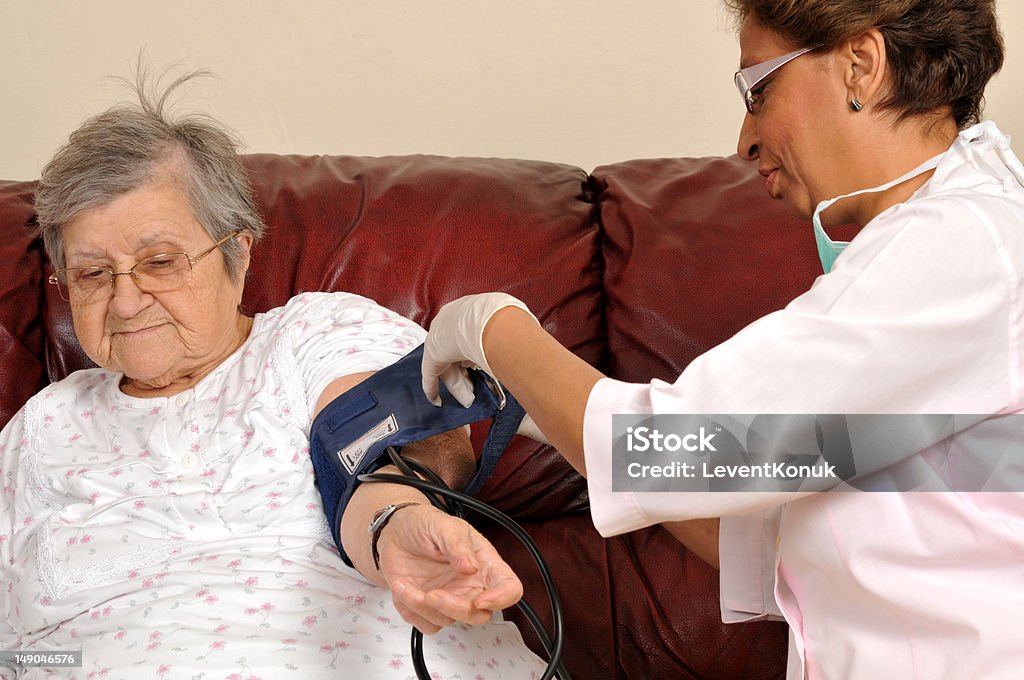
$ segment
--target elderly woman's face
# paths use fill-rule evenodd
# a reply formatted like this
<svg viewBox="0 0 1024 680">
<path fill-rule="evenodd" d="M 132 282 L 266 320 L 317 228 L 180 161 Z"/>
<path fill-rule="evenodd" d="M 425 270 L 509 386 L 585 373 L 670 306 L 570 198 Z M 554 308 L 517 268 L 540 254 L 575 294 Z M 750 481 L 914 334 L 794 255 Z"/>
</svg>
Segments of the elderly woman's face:
<svg viewBox="0 0 1024 680">
<path fill-rule="evenodd" d="M 243 277 L 234 282 L 225 270 L 223 256 L 219 248 L 197 262 L 179 289 L 154 294 L 143 292 L 129 276 L 115 276 L 113 290 L 87 303 L 72 303 L 72 315 L 78 340 L 89 357 L 102 367 L 123 372 L 131 383 L 153 389 L 191 386 L 194 376 L 205 374 L 236 349 L 248 331 L 247 321 L 237 310 L 242 295 Z M 100 265 L 124 273 L 142 259 L 161 253 L 185 252 L 194 257 L 215 243 L 193 216 L 189 203 L 175 183 L 165 180 L 121 196 L 105 206 L 82 213 L 62 227 L 67 267 Z M 248 235 L 238 237 L 247 253 L 251 242 Z"/>
<path fill-rule="evenodd" d="M 737 150 L 741 157 L 758 162 L 758 170 L 765 178 L 767 191 L 775 199 L 782 200 L 791 214 L 809 219 L 818 202 L 837 195 L 841 183 L 837 183 L 843 153 L 836 125 L 846 113 L 844 93 L 833 71 L 834 65 L 831 56 L 808 53 L 792 60 L 768 76 L 759 92 L 756 113 L 746 114 L 740 133 Z M 784 41 L 778 34 L 753 21 L 746 21 L 740 32 L 741 57 L 740 66 L 744 68 L 787 54 L 797 47 Z"/>
</svg>

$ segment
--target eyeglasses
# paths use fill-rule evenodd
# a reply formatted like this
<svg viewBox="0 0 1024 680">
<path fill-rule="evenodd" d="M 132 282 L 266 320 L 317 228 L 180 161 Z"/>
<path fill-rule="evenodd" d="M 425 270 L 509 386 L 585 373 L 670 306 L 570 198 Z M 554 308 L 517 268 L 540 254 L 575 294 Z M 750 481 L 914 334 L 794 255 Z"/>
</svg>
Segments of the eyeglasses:
<svg viewBox="0 0 1024 680">
<path fill-rule="evenodd" d="M 748 113 L 755 114 L 758 108 L 759 100 L 754 91 L 768 76 L 792 60 L 816 48 L 808 46 L 789 53 L 734 72 L 734 81 L 744 101 Z"/>
<path fill-rule="evenodd" d="M 193 258 L 186 252 L 161 253 L 142 259 L 125 272 L 114 272 L 111 268 L 99 266 L 79 267 L 69 267 L 56 270 L 48 279 L 49 283 L 57 286 L 63 300 L 80 304 L 91 304 L 102 299 L 112 291 L 115 277 L 129 274 L 140 290 L 149 293 L 160 293 L 173 291 L 182 286 L 191 270 L 200 260 L 226 242 L 240 234 L 242 230 L 235 230 Z"/>
</svg>

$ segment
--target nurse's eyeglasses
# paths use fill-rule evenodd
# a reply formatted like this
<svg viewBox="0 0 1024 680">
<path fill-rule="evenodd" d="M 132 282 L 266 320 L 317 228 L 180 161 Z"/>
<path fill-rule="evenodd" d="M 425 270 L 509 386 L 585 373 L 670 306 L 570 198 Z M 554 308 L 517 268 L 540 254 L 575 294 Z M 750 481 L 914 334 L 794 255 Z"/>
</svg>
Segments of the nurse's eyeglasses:
<svg viewBox="0 0 1024 680">
<path fill-rule="evenodd" d="M 792 60 L 817 48 L 811 47 L 798 49 L 794 51 L 735 72 L 734 81 L 744 101 L 748 113 L 755 114 L 758 108 L 760 92 L 755 92 L 768 76 Z"/>
</svg>

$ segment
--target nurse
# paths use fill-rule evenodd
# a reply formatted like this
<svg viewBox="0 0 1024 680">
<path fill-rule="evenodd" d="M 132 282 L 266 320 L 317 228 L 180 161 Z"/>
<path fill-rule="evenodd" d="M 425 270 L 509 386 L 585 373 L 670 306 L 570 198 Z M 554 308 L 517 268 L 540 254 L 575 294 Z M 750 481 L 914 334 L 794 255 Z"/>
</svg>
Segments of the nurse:
<svg viewBox="0 0 1024 680">
<path fill-rule="evenodd" d="M 606 377 L 558 344 L 520 301 L 500 293 L 469 296 L 446 305 L 432 322 L 423 363 L 424 391 L 435 398 L 439 378 L 464 400 L 470 397 L 462 368 L 478 365 L 504 382 L 532 415 L 534 437 L 550 441 L 588 480 L 593 520 L 604 536 L 661 523 L 691 550 L 721 569 L 721 603 L 725 622 L 784 617 L 791 629 L 788 678 L 922 678 L 1017 677 L 1024 663 L 1018 613 L 1024 610 L 1024 495 L 1007 487 L 1004 493 L 641 493 L 612 491 L 612 415 L 693 413 L 982 414 L 988 416 L 938 445 L 971 459 L 1002 416 L 1024 412 L 1024 169 L 993 122 L 980 122 L 983 88 L 1002 65 L 1003 47 L 992 0 L 726 0 L 739 25 L 740 69 L 734 76 L 745 111 L 737 152 L 756 166 L 770 196 L 809 221 L 825 271 L 809 291 L 692 362 L 674 383 L 627 384 Z M 864 225 L 850 244 L 831 241 L 828 227 L 848 223 Z M 897 463 L 926 463 L 935 450 L 906 451 Z"/>
</svg>

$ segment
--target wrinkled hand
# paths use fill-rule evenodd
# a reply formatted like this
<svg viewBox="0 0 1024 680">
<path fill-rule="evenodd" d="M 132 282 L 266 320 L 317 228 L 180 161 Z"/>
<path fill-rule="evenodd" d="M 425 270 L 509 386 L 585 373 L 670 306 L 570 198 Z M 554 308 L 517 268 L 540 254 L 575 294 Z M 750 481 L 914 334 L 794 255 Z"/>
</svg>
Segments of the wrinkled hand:
<svg viewBox="0 0 1024 680">
<path fill-rule="evenodd" d="M 486 293 L 461 297 L 444 305 L 432 321 L 425 343 L 422 367 L 423 389 L 428 399 L 440 406 L 438 379 L 442 381 L 455 398 L 466 407 L 473 403 L 474 397 L 472 382 L 466 373 L 466 368 L 479 368 L 493 376 L 485 356 L 482 341 L 483 332 L 492 315 L 504 307 L 514 306 L 530 313 L 527 307 L 518 299 L 503 293 Z"/>
<path fill-rule="evenodd" d="M 395 607 L 404 620 L 426 634 L 431 634 L 452 623 L 461 622 L 477 625 L 491 621 L 492 613 L 514 605 L 522 596 L 523 588 L 519 579 L 488 541 L 465 521 L 448 515 L 432 506 L 425 504 L 398 510 L 382 531 L 378 543 L 381 572 L 390 587 Z"/>
</svg>

